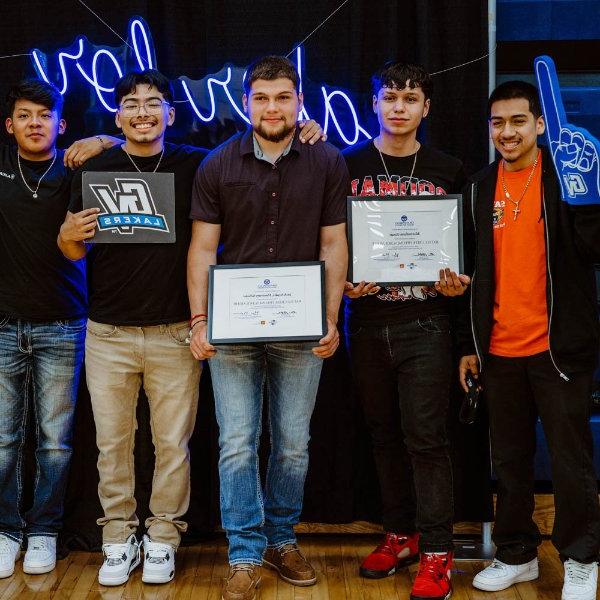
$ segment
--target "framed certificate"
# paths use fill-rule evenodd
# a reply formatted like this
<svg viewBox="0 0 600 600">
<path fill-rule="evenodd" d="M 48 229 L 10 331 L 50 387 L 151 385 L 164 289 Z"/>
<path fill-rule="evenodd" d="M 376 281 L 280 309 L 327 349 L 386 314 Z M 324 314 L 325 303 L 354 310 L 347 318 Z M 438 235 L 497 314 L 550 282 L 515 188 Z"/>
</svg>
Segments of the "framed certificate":
<svg viewBox="0 0 600 600">
<path fill-rule="evenodd" d="M 211 265 L 209 272 L 208 341 L 214 344 L 242 343 L 255 342 L 316 340 L 322 338 L 327 330 L 325 307 L 324 261 L 309 262 L 232 265 Z"/>
<path fill-rule="evenodd" d="M 356 283 L 363 281 L 386 285 L 408 284 L 413 285 L 430 285 L 439 279 L 439 269 L 449 268 L 457 273 L 462 273 L 463 264 L 462 196 L 458 194 L 445 196 L 383 197 L 347 197 L 349 252 L 350 256 L 349 281 Z"/>
</svg>

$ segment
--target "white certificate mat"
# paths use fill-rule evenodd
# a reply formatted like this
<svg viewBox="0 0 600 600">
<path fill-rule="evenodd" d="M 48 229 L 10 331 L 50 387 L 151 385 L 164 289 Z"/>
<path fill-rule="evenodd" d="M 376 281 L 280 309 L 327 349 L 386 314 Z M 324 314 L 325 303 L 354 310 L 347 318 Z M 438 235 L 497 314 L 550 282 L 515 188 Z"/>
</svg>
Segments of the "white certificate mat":
<svg viewBox="0 0 600 600">
<path fill-rule="evenodd" d="M 354 283 L 364 281 L 387 285 L 403 284 L 426 285 L 439 280 L 439 269 L 448 268 L 457 273 L 461 273 L 463 268 L 462 221 L 462 195 L 445 196 L 423 196 L 412 199 L 393 197 L 348 197 L 348 228 L 350 251 L 349 280 Z"/>
<path fill-rule="evenodd" d="M 211 266 L 209 270 L 209 291 L 208 338 L 210 343 L 230 343 L 307 340 L 317 340 L 324 336 L 326 330 L 324 284 L 324 262 L 309 262 Z"/>
</svg>

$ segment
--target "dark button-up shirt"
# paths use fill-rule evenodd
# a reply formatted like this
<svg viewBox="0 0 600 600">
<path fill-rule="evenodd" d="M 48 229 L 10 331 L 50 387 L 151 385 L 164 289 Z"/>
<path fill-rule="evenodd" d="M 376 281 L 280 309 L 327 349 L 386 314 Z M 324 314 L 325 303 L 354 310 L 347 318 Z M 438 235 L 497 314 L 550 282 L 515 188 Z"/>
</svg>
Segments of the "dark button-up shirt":
<svg viewBox="0 0 600 600">
<path fill-rule="evenodd" d="M 327 143 L 317 143 L 313 146 L 300 143 L 296 131 L 289 152 L 272 164 L 255 156 L 252 129 L 248 130 L 232 138 L 209 154 L 198 169 L 193 188 L 191 214 L 192 219 L 221 225 L 219 264 L 231 264 L 309 261 L 319 259 L 319 228 L 346 222 L 346 199 L 349 187 L 349 176 L 344 159 L 335 147 Z"/>
</svg>

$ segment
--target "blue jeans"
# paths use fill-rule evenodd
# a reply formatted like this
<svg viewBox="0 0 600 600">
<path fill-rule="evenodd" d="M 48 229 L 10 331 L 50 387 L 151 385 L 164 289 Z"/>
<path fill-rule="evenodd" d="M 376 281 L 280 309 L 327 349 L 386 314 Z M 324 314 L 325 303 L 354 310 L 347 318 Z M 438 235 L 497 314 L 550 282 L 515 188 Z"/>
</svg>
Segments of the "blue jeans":
<svg viewBox="0 0 600 600">
<path fill-rule="evenodd" d="M 86 319 L 38 323 L 0 317 L 0 533 L 21 543 L 24 534 L 56 536 L 62 522 L 63 503 L 72 451 L 71 444 L 73 419 L 81 364 L 83 360 Z M 36 468 L 33 504 L 24 516 L 20 514 L 23 485 L 22 463 L 29 408 L 33 411 L 33 427 L 36 438 Z"/>
<path fill-rule="evenodd" d="M 229 539 L 229 564 L 249 563 L 260 565 L 266 546 L 280 547 L 295 542 L 294 525 L 298 523 L 302 507 L 305 479 L 308 467 L 309 430 L 323 361 L 312 353 L 313 342 L 287 343 L 219 345 L 216 355 L 209 360 L 215 400 L 216 415 L 220 431 L 220 455 L 219 464 L 222 524 Z M 264 492 L 261 487 L 258 459 L 258 449 L 261 433 L 263 390 L 264 385 L 268 391 L 271 450 L 268 462 Z"/>
</svg>

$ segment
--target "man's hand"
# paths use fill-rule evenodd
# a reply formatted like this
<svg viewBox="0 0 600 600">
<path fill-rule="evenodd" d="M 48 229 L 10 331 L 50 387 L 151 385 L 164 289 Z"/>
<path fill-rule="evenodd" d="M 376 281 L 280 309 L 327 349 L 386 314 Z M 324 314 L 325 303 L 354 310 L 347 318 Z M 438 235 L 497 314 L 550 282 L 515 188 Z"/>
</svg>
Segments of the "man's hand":
<svg viewBox="0 0 600 600">
<path fill-rule="evenodd" d="M 215 355 L 217 351 L 216 348 L 207 341 L 207 326 L 205 322 L 201 322 L 194 327 L 190 333 L 190 350 L 195 359 L 202 360 L 209 358 Z"/>
<path fill-rule="evenodd" d="M 546 134 L 555 167 L 561 187 L 562 199 L 572 205 L 600 204 L 600 141 L 585 129 L 568 123 L 562 100 L 554 62 L 547 55 L 535 58 L 534 64 L 546 127 Z"/>
<path fill-rule="evenodd" d="M 75 169 L 81 166 L 87 160 L 99 154 L 105 149 L 104 145 L 101 141 L 102 138 L 98 136 L 93 136 L 76 141 L 67 148 L 64 155 L 64 165 L 72 169 Z"/>
<path fill-rule="evenodd" d="M 319 346 L 313 348 L 312 350 L 315 355 L 323 359 L 328 358 L 334 354 L 339 345 L 339 334 L 336 323 L 331 318 L 327 317 L 328 332 L 319 342 Z"/>
<path fill-rule="evenodd" d="M 344 294 L 348 297 L 352 299 L 358 298 L 362 296 L 370 295 L 374 295 L 378 293 L 381 288 L 376 283 L 372 282 L 367 283 L 363 281 L 355 286 L 350 282 L 346 282 L 344 288 Z"/>
<path fill-rule="evenodd" d="M 463 274 L 458 275 L 448 268 L 444 269 L 440 269 L 439 274 L 440 280 L 434 283 L 435 290 L 445 296 L 451 297 L 463 295 L 470 282 L 470 277 Z"/>
<path fill-rule="evenodd" d="M 64 157 L 64 165 L 72 169 L 76 169 L 92 157 L 96 156 L 117 144 L 122 144 L 123 140 L 104 134 L 76 140 L 65 152 Z"/>
<path fill-rule="evenodd" d="M 299 138 L 302 143 L 306 143 L 307 142 L 312 145 L 316 142 L 320 140 L 324 142 L 327 140 L 327 134 L 324 133 L 320 125 L 312 119 L 308 121 L 299 121 L 298 125 L 301 130 Z"/>
<path fill-rule="evenodd" d="M 88 240 L 94 236 L 97 223 L 97 219 L 100 208 L 89 208 L 77 213 L 73 213 L 67 212 L 65 220 L 61 226 L 59 235 L 62 240 L 66 242 L 79 242 Z"/>
<path fill-rule="evenodd" d="M 466 381 L 467 372 L 471 373 L 474 379 L 478 379 L 479 375 L 479 368 L 478 359 L 476 355 L 468 355 L 461 358 L 459 364 L 459 379 L 462 386 L 465 392 L 469 391 Z"/>
</svg>

